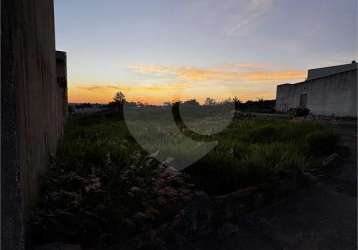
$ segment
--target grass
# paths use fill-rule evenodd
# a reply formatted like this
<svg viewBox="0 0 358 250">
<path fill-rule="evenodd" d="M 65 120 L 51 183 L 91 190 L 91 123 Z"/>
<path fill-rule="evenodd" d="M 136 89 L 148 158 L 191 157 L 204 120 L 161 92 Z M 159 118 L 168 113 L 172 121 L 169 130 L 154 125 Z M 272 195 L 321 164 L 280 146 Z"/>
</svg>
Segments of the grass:
<svg viewBox="0 0 358 250">
<path fill-rule="evenodd" d="M 269 183 L 273 183 L 284 176 L 294 175 L 303 171 L 309 171 L 320 166 L 321 157 L 331 154 L 335 151 L 338 143 L 338 139 L 334 132 L 329 129 L 314 123 L 295 123 L 287 121 L 263 120 L 252 120 L 232 125 L 217 138 L 219 142 L 218 146 L 209 154 L 198 162 L 186 170 L 192 177 L 195 183 L 212 194 L 221 194 L 233 191 L 242 188 Z"/>
<path fill-rule="evenodd" d="M 42 199 L 33 213 L 30 228 L 35 243 L 59 241 L 79 241 L 103 249 L 110 245 L 146 230 L 152 225 L 168 220 L 191 198 L 192 183 L 211 194 L 222 194 L 242 188 L 270 183 L 274 184 L 276 180 L 289 179 L 303 171 L 318 167 L 322 157 L 334 152 L 338 142 L 334 132 L 315 123 L 295 123 L 287 121 L 265 120 L 261 119 L 245 120 L 232 124 L 219 134 L 207 138 L 217 142 L 217 146 L 206 156 L 196 161 L 179 176 L 167 172 L 162 164 L 148 155 L 132 136 L 124 122 L 99 116 L 70 119 L 67 124 L 65 136 L 58 151 L 56 159 L 52 162 L 47 176 L 43 178 L 41 193 Z M 199 153 L 202 142 L 189 141 L 173 125 L 166 121 L 161 121 L 159 130 L 155 122 L 134 122 L 141 136 L 148 147 L 166 156 L 174 156 L 175 160 L 189 159 Z M 212 120 L 207 124 L 213 125 Z"/>
</svg>

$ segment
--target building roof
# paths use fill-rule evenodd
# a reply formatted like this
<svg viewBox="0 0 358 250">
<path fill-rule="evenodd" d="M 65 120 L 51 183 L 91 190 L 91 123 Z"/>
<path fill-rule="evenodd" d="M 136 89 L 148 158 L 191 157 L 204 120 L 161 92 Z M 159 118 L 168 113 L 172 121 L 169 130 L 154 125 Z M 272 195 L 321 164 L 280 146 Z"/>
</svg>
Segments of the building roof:
<svg viewBox="0 0 358 250">
<path fill-rule="evenodd" d="M 358 70 L 358 63 L 356 63 L 356 61 L 351 62 L 353 63 L 347 64 L 320 68 L 312 69 L 308 70 L 308 76 L 306 80 L 304 81 L 292 84 L 290 83 L 280 84 L 276 87 L 286 87 L 284 86 L 291 87 L 298 86 L 298 85 L 306 83 L 312 80 L 329 77 L 335 75 L 355 70 Z"/>
<path fill-rule="evenodd" d="M 354 60 L 352 63 L 348 64 L 334 66 L 321 68 L 312 69 L 308 70 L 308 75 L 307 80 L 311 80 L 319 78 L 327 77 L 328 76 L 353 70 L 356 70 L 357 68 L 357 64 Z"/>
</svg>

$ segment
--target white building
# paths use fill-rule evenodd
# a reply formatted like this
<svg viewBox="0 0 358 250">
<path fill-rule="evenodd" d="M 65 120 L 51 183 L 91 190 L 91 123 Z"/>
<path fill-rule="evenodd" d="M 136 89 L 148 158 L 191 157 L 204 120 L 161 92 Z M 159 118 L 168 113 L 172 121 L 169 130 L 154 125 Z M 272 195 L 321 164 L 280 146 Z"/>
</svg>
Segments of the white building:
<svg viewBox="0 0 358 250">
<path fill-rule="evenodd" d="M 294 84 L 283 84 L 277 86 L 276 105 L 276 110 L 280 112 L 287 112 L 290 108 L 304 107 L 309 109 L 312 114 L 329 116 L 331 115 L 343 117 L 357 117 L 357 64 L 354 60 L 351 64 L 340 65 L 336 66 L 322 68 L 312 69 L 308 71 L 308 76 L 306 81 Z"/>
</svg>

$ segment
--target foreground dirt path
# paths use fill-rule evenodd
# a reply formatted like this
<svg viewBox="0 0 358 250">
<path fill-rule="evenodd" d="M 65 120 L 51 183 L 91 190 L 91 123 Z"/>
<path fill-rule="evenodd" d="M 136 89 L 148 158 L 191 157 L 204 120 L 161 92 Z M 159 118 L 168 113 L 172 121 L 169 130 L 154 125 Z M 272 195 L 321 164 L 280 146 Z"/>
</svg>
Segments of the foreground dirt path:
<svg viewBox="0 0 358 250">
<path fill-rule="evenodd" d="M 350 148 L 351 154 L 344 159 L 339 169 L 316 185 L 299 192 L 285 201 L 272 207 L 266 208 L 244 217 L 237 225 L 226 225 L 226 229 L 216 232 L 212 235 L 191 243 L 184 249 L 242 250 L 353 250 L 357 248 L 356 242 L 357 230 L 356 225 L 357 221 L 356 212 L 356 195 L 357 179 L 356 170 L 357 164 L 356 160 L 357 138 L 355 122 L 338 122 L 333 125 L 342 139 L 342 144 Z"/>
<path fill-rule="evenodd" d="M 342 145 L 348 147 L 351 154 L 345 158 L 342 165 L 336 172 L 332 174 L 328 180 L 329 184 L 335 187 L 338 191 L 352 196 L 356 196 L 357 192 L 357 126 L 357 122 L 339 122 L 332 125 L 340 136 L 341 142 Z"/>
</svg>

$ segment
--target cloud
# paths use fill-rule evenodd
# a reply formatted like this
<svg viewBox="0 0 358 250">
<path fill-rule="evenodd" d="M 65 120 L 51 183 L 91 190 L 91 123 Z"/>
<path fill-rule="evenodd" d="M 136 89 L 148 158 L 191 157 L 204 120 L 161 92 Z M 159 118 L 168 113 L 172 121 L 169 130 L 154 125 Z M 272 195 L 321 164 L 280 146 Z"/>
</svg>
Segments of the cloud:
<svg viewBox="0 0 358 250">
<path fill-rule="evenodd" d="M 134 84 L 130 85 L 126 84 L 120 84 L 106 85 L 98 83 L 96 84 L 74 84 L 69 86 L 69 98 L 70 102 L 78 103 L 82 102 L 101 103 L 107 103 L 111 101 L 116 92 L 121 91 L 127 96 L 129 101 L 139 101 L 147 103 L 154 103 L 158 104 L 170 100 L 174 96 L 178 96 L 182 91 L 187 89 L 191 87 L 191 84 L 183 82 L 176 82 L 176 83 L 137 85 L 139 84 Z"/>
<path fill-rule="evenodd" d="M 259 97 L 270 98 L 274 97 L 276 83 L 298 80 L 303 80 L 306 76 L 305 71 L 293 70 L 270 70 L 270 66 L 263 64 L 241 63 L 231 63 L 216 67 L 173 66 L 157 65 L 136 65 L 129 67 L 134 74 L 143 74 L 145 79 L 145 83 L 127 83 L 113 84 L 109 83 L 79 84 L 71 84 L 69 87 L 69 98 L 71 102 L 86 102 L 109 103 L 117 91 L 122 91 L 130 101 L 138 101 L 157 104 L 176 99 L 185 100 L 191 98 L 204 99 L 209 96 L 219 99 L 237 95 L 244 100 L 253 99 Z"/>
<path fill-rule="evenodd" d="M 170 76 L 177 78 L 179 80 L 194 82 L 217 81 L 229 81 L 233 82 L 239 81 L 243 82 L 272 81 L 295 80 L 304 79 L 306 74 L 304 71 L 292 70 L 270 71 L 270 70 L 258 70 L 248 72 L 229 69 L 227 66 L 215 68 L 205 68 L 185 66 L 177 67 L 171 66 L 149 65 L 138 65 L 130 67 L 134 72 L 142 74 L 153 74 L 165 77 Z M 263 65 L 249 64 L 238 64 L 235 66 L 240 66 L 252 69 L 263 69 Z"/>
<path fill-rule="evenodd" d="M 76 84 L 71 87 L 71 90 L 92 92 L 96 92 L 100 93 L 109 92 L 114 93 L 118 91 L 132 92 L 135 91 L 159 91 L 180 90 L 185 89 L 191 87 L 192 85 L 188 83 L 183 82 L 177 83 L 156 84 L 138 85 L 125 85 L 121 84 L 115 85 L 91 84 L 84 84 L 76 85 Z"/>
<path fill-rule="evenodd" d="M 76 86 L 74 88 L 90 91 L 95 91 L 112 90 L 117 90 L 121 89 L 117 86 L 113 85 L 97 85 L 92 84 L 88 85 L 84 85 Z"/>
<path fill-rule="evenodd" d="M 219 29 L 221 34 L 222 33 L 227 36 L 242 36 L 250 34 L 262 22 L 264 17 L 271 9 L 274 0 L 226 0 L 222 1 L 218 0 L 196 0 L 194 1 L 190 1 L 190 6 L 189 10 L 192 16 L 193 16 L 201 23 L 210 27 L 212 31 Z"/>
<path fill-rule="evenodd" d="M 244 77 L 246 80 L 251 81 L 256 81 L 254 82 L 261 81 L 281 81 L 299 79 L 303 79 L 307 76 L 305 71 L 257 71 L 259 72 L 246 73 Z"/>
<path fill-rule="evenodd" d="M 231 36 L 234 35 L 244 35 L 251 31 L 256 27 L 262 18 L 268 11 L 272 7 L 273 0 L 249 0 L 238 6 L 236 10 L 233 14 L 229 16 L 229 24 L 226 30 L 227 35 Z"/>
<path fill-rule="evenodd" d="M 223 68 L 232 69 L 240 69 L 255 70 L 264 69 L 269 67 L 271 65 L 266 64 L 248 63 L 227 63 L 223 65 Z"/>
<path fill-rule="evenodd" d="M 152 74 L 164 76 L 174 76 L 174 77 L 189 81 L 203 81 L 215 79 L 234 79 L 238 77 L 237 72 L 224 71 L 219 69 L 201 68 L 192 67 L 186 66 L 179 67 L 165 66 L 155 65 L 157 66 L 149 65 L 138 65 L 130 67 L 134 72 L 144 74 Z"/>
<path fill-rule="evenodd" d="M 107 103 L 113 100 L 114 95 L 118 91 L 122 91 L 126 96 L 127 100 L 145 103 L 156 104 L 161 104 L 168 101 L 185 100 L 195 98 L 203 103 L 206 97 L 212 97 L 218 100 L 221 100 L 237 96 L 244 101 L 249 100 L 253 100 L 258 98 L 273 99 L 275 95 L 275 88 L 262 88 L 257 86 L 251 87 L 243 87 L 238 84 L 233 89 L 227 88 L 223 88 L 222 84 L 218 85 L 208 84 L 191 84 L 184 82 L 176 82 L 174 83 L 141 85 L 135 84 L 130 85 L 126 84 L 111 85 L 109 84 L 74 84 L 69 86 L 69 101 L 72 103 L 82 103 L 86 102 L 95 103 Z M 250 74 L 253 79 L 261 78 L 261 74 Z"/>
</svg>

